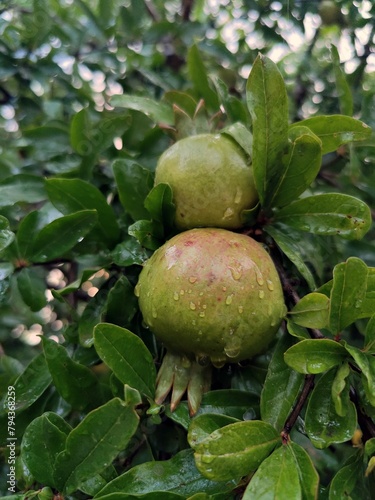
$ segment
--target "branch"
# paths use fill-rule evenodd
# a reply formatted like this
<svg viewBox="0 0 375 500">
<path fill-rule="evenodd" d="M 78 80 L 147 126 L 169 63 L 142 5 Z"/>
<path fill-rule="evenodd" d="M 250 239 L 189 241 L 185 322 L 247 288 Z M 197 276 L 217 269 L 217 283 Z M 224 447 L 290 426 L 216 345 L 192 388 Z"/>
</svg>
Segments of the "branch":
<svg viewBox="0 0 375 500">
<path fill-rule="evenodd" d="M 181 9 L 181 14 L 183 21 L 189 21 L 190 19 L 190 15 L 194 4 L 194 0 L 182 0 Z"/>
</svg>

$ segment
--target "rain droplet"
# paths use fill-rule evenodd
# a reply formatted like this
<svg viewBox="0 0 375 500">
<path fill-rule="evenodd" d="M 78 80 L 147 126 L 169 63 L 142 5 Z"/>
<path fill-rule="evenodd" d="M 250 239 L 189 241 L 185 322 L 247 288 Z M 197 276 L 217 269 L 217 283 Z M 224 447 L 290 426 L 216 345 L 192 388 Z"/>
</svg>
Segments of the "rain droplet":
<svg viewBox="0 0 375 500">
<path fill-rule="evenodd" d="M 230 219 L 232 218 L 234 214 L 234 210 L 230 207 L 228 207 L 225 211 L 223 217 L 223 219 Z"/>
<path fill-rule="evenodd" d="M 233 279 L 238 281 L 241 278 L 242 274 L 242 266 L 241 266 L 238 268 L 237 269 L 229 266 L 229 268 L 231 272 Z"/>
<path fill-rule="evenodd" d="M 226 305 L 230 305 L 232 302 L 233 298 L 233 294 L 231 294 L 227 296 L 226 301 L 225 300 Z"/>
<path fill-rule="evenodd" d="M 235 204 L 239 204 L 241 202 L 242 196 L 242 192 L 241 188 L 237 187 L 234 201 Z"/>
<path fill-rule="evenodd" d="M 179 300 L 179 293 L 178 292 L 174 292 L 174 297 L 173 297 L 175 301 Z"/>
<path fill-rule="evenodd" d="M 214 367 L 217 368 L 221 368 L 225 365 L 226 361 L 226 358 L 222 358 L 218 357 L 220 358 L 211 358 L 211 361 Z"/>
<path fill-rule="evenodd" d="M 238 312 L 241 314 L 242 314 L 244 309 L 243 306 L 240 305 L 238 308 Z"/>
<path fill-rule="evenodd" d="M 205 293 L 201 292 L 200 291 L 199 296 L 203 296 L 203 294 Z"/>
<path fill-rule="evenodd" d="M 259 293 L 259 298 L 262 299 L 264 298 L 265 294 L 263 290 L 260 290 Z"/>
<path fill-rule="evenodd" d="M 361 299 L 357 299 L 355 303 L 355 308 L 357 308 L 357 309 L 361 307 L 362 303 L 362 300 Z"/>
<path fill-rule="evenodd" d="M 210 455 L 207 454 L 206 456 L 205 454 L 201 456 L 201 460 L 203 463 L 208 464 L 212 463 L 215 458 L 215 456 L 210 454 Z"/>
<path fill-rule="evenodd" d="M 225 346 L 224 350 L 225 354 L 229 357 L 227 358 L 233 358 L 237 357 L 240 353 L 241 349 L 241 343 L 240 339 L 237 338 L 233 338 L 230 343 Z"/>
<path fill-rule="evenodd" d="M 152 317 L 156 319 L 158 315 L 157 314 L 156 308 L 153 306 L 152 309 Z"/>
<path fill-rule="evenodd" d="M 274 289 L 274 285 L 272 281 L 268 279 L 267 282 L 267 286 L 270 291 L 273 291 Z"/>
<path fill-rule="evenodd" d="M 197 281 L 197 277 L 193 276 L 189 278 L 189 282 L 193 284 L 194 283 Z"/>
<path fill-rule="evenodd" d="M 181 297 L 183 294 L 184 296 L 184 292 L 185 293 L 183 289 L 181 289 L 180 292 Z"/>
<path fill-rule="evenodd" d="M 138 282 L 137 285 L 135 287 L 134 292 L 136 297 L 139 297 L 140 295 L 140 285 Z"/>
<path fill-rule="evenodd" d="M 203 311 L 199 313 L 200 318 L 201 317 L 205 317 L 205 312 Z"/>
<path fill-rule="evenodd" d="M 223 286 L 222 289 L 224 291 L 228 290 L 227 289 L 227 287 Z"/>
<path fill-rule="evenodd" d="M 190 301 L 190 306 L 189 306 L 191 310 L 195 310 L 196 308 L 196 307 L 195 303 L 191 302 Z"/>
<path fill-rule="evenodd" d="M 207 307 L 206 303 L 205 305 L 204 303 L 202 306 L 203 309 L 206 309 Z"/>
</svg>

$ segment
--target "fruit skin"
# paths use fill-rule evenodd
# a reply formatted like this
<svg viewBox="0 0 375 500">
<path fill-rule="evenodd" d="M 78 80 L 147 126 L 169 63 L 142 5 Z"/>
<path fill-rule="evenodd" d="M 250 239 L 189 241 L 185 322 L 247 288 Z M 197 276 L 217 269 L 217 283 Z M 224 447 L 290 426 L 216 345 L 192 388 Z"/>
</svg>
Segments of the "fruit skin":
<svg viewBox="0 0 375 500">
<path fill-rule="evenodd" d="M 216 366 L 221 367 L 227 362 L 235 362 L 250 358 L 266 349 L 275 335 L 286 312 L 282 288 L 278 274 L 271 258 L 265 249 L 252 238 L 226 230 L 213 228 L 198 228 L 181 233 L 171 239 L 156 251 L 145 264 L 136 287 L 136 294 L 139 298 L 139 305 L 145 322 L 158 339 L 171 351 L 193 357 L 202 362 L 210 360 Z"/>
<path fill-rule="evenodd" d="M 201 134 L 179 140 L 162 154 L 157 165 L 155 175 L 155 184 L 166 183 L 171 186 L 176 207 L 175 225 L 178 229 L 183 230 L 198 227 L 216 227 L 234 229 L 242 226 L 241 213 L 244 209 L 254 208 L 258 200 L 258 195 L 255 187 L 252 168 L 243 151 L 234 141 L 225 135 L 217 134 Z"/>
</svg>

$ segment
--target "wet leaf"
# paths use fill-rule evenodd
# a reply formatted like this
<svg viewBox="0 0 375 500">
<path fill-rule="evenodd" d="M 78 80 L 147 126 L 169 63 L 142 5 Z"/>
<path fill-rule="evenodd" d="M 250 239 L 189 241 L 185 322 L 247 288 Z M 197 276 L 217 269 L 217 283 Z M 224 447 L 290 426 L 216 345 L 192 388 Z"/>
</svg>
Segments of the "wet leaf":
<svg viewBox="0 0 375 500">
<path fill-rule="evenodd" d="M 349 400 L 349 383 L 347 379 L 350 374 L 350 367 L 347 361 L 337 368 L 337 372 L 332 385 L 332 397 L 335 407 L 336 413 L 340 416 L 345 416 L 347 411 Z"/>
<path fill-rule="evenodd" d="M 45 279 L 43 279 L 35 268 L 22 268 L 17 275 L 17 285 L 24 302 L 29 306 L 32 311 L 39 311 L 47 305 L 46 292 L 46 284 Z"/>
<path fill-rule="evenodd" d="M 361 371 L 361 375 L 363 386 L 366 396 L 369 401 L 371 405 L 375 407 L 375 358 L 373 355 L 363 352 L 359 349 L 345 342 L 345 347 L 349 354 L 350 354 Z"/>
<path fill-rule="evenodd" d="M 219 103 L 217 95 L 211 88 L 205 67 L 200 53 L 198 47 L 194 43 L 188 51 L 187 66 L 190 78 L 199 97 L 204 99 L 206 106 L 211 110 L 216 112 L 219 108 Z"/>
<path fill-rule="evenodd" d="M 314 292 L 304 296 L 288 314 L 291 320 L 298 325 L 308 328 L 313 328 L 318 329 L 327 327 L 329 319 L 329 311 L 330 301 L 328 297 L 322 294 Z"/>
<path fill-rule="evenodd" d="M 335 403 L 332 397 L 332 388 L 336 375 L 336 369 L 333 369 L 322 375 L 318 381 L 310 397 L 305 418 L 305 429 L 312 443 L 316 448 L 321 449 L 326 448 L 334 443 L 342 443 L 351 439 L 357 427 L 357 416 L 355 407 L 352 401 L 348 403 L 346 415 L 344 417 L 337 414 L 335 407 Z"/>
<path fill-rule="evenodd" d="M 167 184 L 160 183 L 153 188 L 147 196 L 145 200 L 145 207 L 148 211 L 153 219 L 163 224 L 164 227 L 167 232 L 173 227 L 175 212 L 175 206 L 173 203 L 173 195 L 171 187 Z"/>
<path fill-rule="evenodd" d="M 137 265 L 141 265 L 147 260 L 148 256 L 145 250 L 135 238 L 131 237 L 127 237 L 125 240 L 117 245 L 112 252 L 112 258 L 114 263 L 119 266 L 123 267 L 127 267 L 135 264 Z"/>
<path fill-rule="evenodd" d="M 299 342 L 286 351 L 284 357 L 286 363 L 295 370 L 304 374 L 316 374 L 321 373 L 341 363 L 347 358 L 347 354 L 345 348 L 337 342 L 329 339 L 307 339 Z"/>
<path fill-rule="evenodd" d="M 194 450 L 194 454 L 197 467 L 204 476 L 212 480 L 223 481 L 241 477 L 256 469 L 275 447 L 280 439 L 278 432 L 269 424 L 261 421 L 252 420 L 230 424 L 213 432 L 204 440 L 198 443 Z"/>
<path fill-rule="evenodd" d="M 329 500 L 335 500 L 339 498 L 354 498 L 350 495 L 354 490 L 359 478 L 363 475 L 362 457 L 360 453 L 356 453 L 353 458 L 352 456 L 345 465 L 338 471 L 330 483 L 329 494 Z"/>
<path fill-rule="evenodd" d="M 120 107 L 142 112 L 152 120 L 158 123 L 173 124 L 173 112 L 172 107 L 165 103 L 154 100 L 146 97 L 133 95 L 122 94 L 113 96 L 111 100 L 111 105 L 115 107 Z"/>
<path fill-rule="evenodd" d="M 17 174 L 0 181 L 0 207 L 11 206 L 18 202 L 37 203 L 47 199 L 47 194 L 45 190 L 45 180 L 41 177 L 25 174 Z"/>
<path fill-rule="evenodd" d="M 105 322 L 111 323 L 125 327 L 129 327 L 132 320 L 138 310 L 138 300 L 134 293 L 134 288 L 126 277 L 127 276 L 121 276 L 109 291 L 106 303 Z"/>
<path fill-rule="evenodd" d="M 375 313 L 370 319 L 367 324 L 365 334 L 364 351 L 369 352 L 367 353 L 375 354 Z"/>
<path fill-rule="evenodd" d="M 188 436 L 188 441 L 191 447 L 194 448 L 202 441 L 203 441 L 214 431 L 227 425 L 234 423 L 239 420 L 232 417 L 226 415 L 216 414 L 202 414 L 192 419 L 189 427 Z"/>
</svg>

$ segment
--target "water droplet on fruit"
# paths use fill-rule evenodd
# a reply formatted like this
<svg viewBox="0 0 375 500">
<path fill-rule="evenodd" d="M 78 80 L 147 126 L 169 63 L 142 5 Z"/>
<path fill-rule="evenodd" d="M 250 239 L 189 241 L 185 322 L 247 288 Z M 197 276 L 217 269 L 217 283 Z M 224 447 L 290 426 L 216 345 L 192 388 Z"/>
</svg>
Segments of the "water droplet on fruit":
<svg viewBox="0 0 375 500">
<path fill-rule="evenodd" d="M 201 292 L 200 291 L 199 296 L 203 296 L 203 294 L 205 293 Z"/>
<path fill-rule="evenodd" d="M 240 305 L 238 308 L 238 312 L 241 314 L 242 314 L 244 309 L 243 306 Z"/>
<path fill-rule="evenodd" d="M 256 278 L 258 285 L 262 286 L 264 284 L 264 280 L 261 274 L 257 274 L 257 278 Z"/>
<path fill-rule="evenodd" d="M 184 292 L 185 293 L 183 289 L 181 289 L 180 292 L 181 297 L 183 294 L 184 296 Z"/>
<path fill-rule="evenodd" d="M 228 290 L 227 289 L 227 287 L 223 286 L 222 289 L 224 291 Z"/>
<path fill-rule="evenodd" d="M 232 302 L 233 298 L 233 294 L 231 294 L 227 296 L 226 301 L 225 300 L 226 305 L 230 305 Z"/>
<path fill-rule="evenodd" d="M 211 455 L 206 454 L 208 455 L 202 455 L 201 457 L 201 461 L 206 464 L 208 464 L 212 463 L 215 458 L 215 456 L 210 454 Z"/>
<path fill-rule="evenodd" d="M 271 280 L 267 280 L 267 286 L 270 291 L 273 291 L 274 289 L 274 285 L 272 281 Z"/>
<path fill-rule="evenodd" d="M 241 202 L 242 196 L 242 192 L 241 188 L 237 187 L 235 196 L 234 201 L 235 204 L 239 204 Z"/>
<path fill-rule="evenodd" d="M 205 317 L 205 312 L 203 311 L 199 313 L 200 318 L 201 317 Z"/>
<path fill-rule="evenodd" d="M 152 309 L 152 317 L 156 319 L 158 315 L 157 314 L 156 308 L 153 306 Z"/>
<path fill-rule="evenodd" d="M 136 297 L 139 297 L 140 295 L 140 285 L 138 282 L 137 285 L 135 287 L 134 292 Z"/>
<path fill-rule="evenodd" d="M 226 363 L 226 358 L 216 357 L 218 358 L 212 357 L 214 358 L 211 358 L 212 365 L 216 368 L 222 368 Z"/>
<path fill-rule="evenodd" d="M 203 309 L 206 309 L 207 307 L 206 303 L 205 305 L 204 303 L 202 306 Z"/>
<path fill-rule="evenodd" d="M 190 306 L 189 306 L 191 310 L 195 310 L 196 308 L 196 307 L 195 303 L 191 302 L 190 301 Z"/>
<path fill-rule="evenodd" d="M 238 281 L 241 278 L 242 274 L 242 266 L 241 266 L 238 268 L 234 268 L 229 266 L 229 268 L 231 272 L 233 279 Z"/>
<path fill-rule="evenodd" d="M 179 293 L 178 292 L 174 292 L 174 299 L 175 301 L 179 300 Z"/>
<path fill-rule="evenodd" d="M 230 207 L 228 207 L 225 211 L 223 217 L 224 220 L 230 219 L 232 218 L 234 214 L 234 210 Z"/>
<path fill-rule="evenodd" d="M 194 283 L 197 281 L 197 277 L 193 276 L 189 278 L 189 282 L 193 284 Z"/>
<path fill-rule="evenodd" d="M 265 294 L 263 290 L 262 290 L 260 291 L 259 292 L 259 298 L 262 299 L 264 298 Z"/>
<path fill-rule="evenodd" d="M 225 346 L 224 351 L 228 358 L 234 358 L 238 356 L 240 354 L 241 350 L 241 340 L 235 337 Z"/>
</svg>

